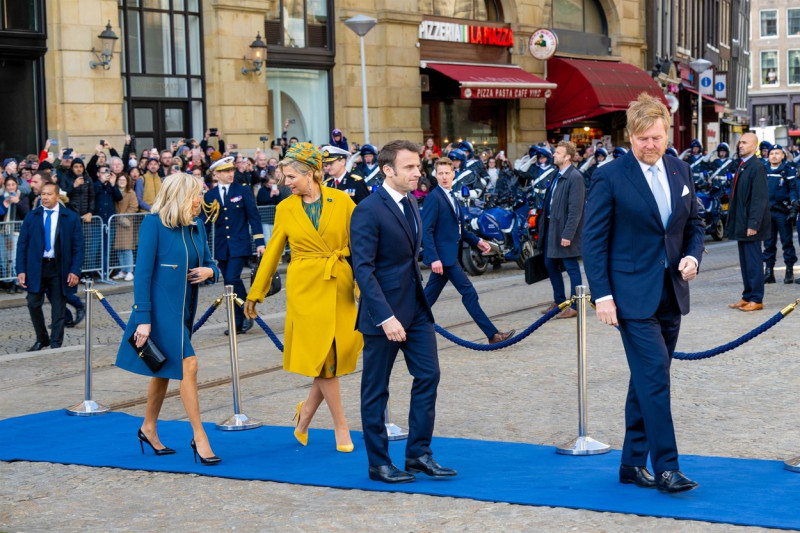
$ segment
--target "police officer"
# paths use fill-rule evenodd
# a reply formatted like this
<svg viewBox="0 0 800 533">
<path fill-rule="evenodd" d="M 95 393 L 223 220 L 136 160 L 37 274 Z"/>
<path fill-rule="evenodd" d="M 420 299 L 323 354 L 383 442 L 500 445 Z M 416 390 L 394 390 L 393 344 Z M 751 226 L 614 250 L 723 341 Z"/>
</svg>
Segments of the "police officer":
<svg viewBox="0 0 800 533">
<path fill-rule="evenodd" d="M 765 140 L 761 142 L 759 146 L 760 158 L 762 162 L 765 166 L 768 170 L 770 166 L 769 153 L 771 151 L 772 147 L 771 143 Z"/>
<path fill-rule="evenodd" d="M 703 157 L 703 148 L 701 143 L 697 139 L 693 139 L 690 144 L 690 149 L 689 153 L 684 156 L 684 160 L 691 165 L 695 165 L 695 163 Z"/>
<path fill-rule="evenodd" d="M 475 155 L 473 144 L 465 140 L 459 143 L 457 147 L 465 153 L 466 157 L 466 161 L 465 168 L 471 171 L 476 177 L 476 187 L 482 189 L 490 182 L 489 177 L 482 160 Z"/>
<path fill-rule="evenodd" d="M 263 254 L 265 242 L 260 218 L 252 192 L 250 187 L 234 182 L 234 172 L 233 157 L 226 157 L 215 162 L 209 169 L 214 179 L 218 180 L 218 185 L 205 193 L 201 218 L 205 223 L 208 232 L 214 226 L 214 246 L 215 256 L 225 284 L 233 285 L 235 293 L 241 297 L 247 294 L 240 275 L 247 260 L 252 254 L 250 231 L 256 246 L 256 252 L 259 257 Z M 241 307 L 235 306 L 234 310 L 237 333 L 244 333 L 251 329 L 253 324 L 252 320 L 245 319 Z"/>
<path fill-rule="evenodd" d="M 613 149 L 612 153 L 613 159 L 616 159 L 622 157 L 626 154 L 627 154 L 627 149 L 623 147 L 619 146 L 618 146 Z"/>
<path fill-rule="evenodd" d="M 724 177 L 728 174 L 726 172 L 735 170 L 734 161 L 730 156 L 730 149 L 728 143 L 723 142 L 718 145 L 716 150 L 717 156 L 710 164 L 712 172 L 711 177 L 712 179 L 719 176 Z"/>
<path fill-rule="evenodd" d="M 448 152 L 447 157 L 453 162 L 454 178 L 452 184 L 452 189 L 454 193 L 459 194 L 462 188 L 466 186 L 471 190 L 476 190 L 480 192 L 483 190 L 477 176 L 473 170 L 467 167 L 468 157 L 467 153 L 463 150 L 459 148 L 455 148 Z"/>
<path fill-rule="evenodd" d="M 326 175 L 325 183 L 330 187 L 334 187 L 347 193 L 356 204 L 367 197 L 370 193 L 363 178 L 349 173 L 346 168 L 346 164 L 347 158 L 351 155 L 347 150 L 331 145 L 323 146 L 322 153 L 322 158 L 323 170 Z"/>
<path fill-rule="evenodd" d="M 768 153 L 768 159 L 767 174 L 771 223 L 771 232 L 769 238 L 764 241 L 763 259 L 765 264 L 764 283 L 775 283 L 774 268 L 776 262 L 777 238 L 779 234 L 786 268 L 784 283 L 789 284 L 793 282 L 793 266 L 797 259 L 793 241 L 793 221 L 790 217 L 792 201 L 798 199 L 796 188 L 793 184 L 796 180 L 796 172 L 792 164 L 785 161 L 785 154 L 781 145 L 773 145 Z"/>
<path fill-rule="evenodd" d="M 585 171 L 584 176 L 585 184 L 588 190 L 590 185 L 593 173 L 601 166 L 609 161 L 608 158 L 608 153 L 606 149 L 602 147 L 595 149 L 594 156 L 594 163 Z"/>
<path fill-rule="evenodd" d="M 359 176 L 363 179 L 368 189 L 373 190 L 373 186 L 376 187 L 381 185 L 383 181 L 383 175 L 377 163 L 377 150 L 372 144 L 365 144 L 360 148 L 361 161 L 353 170 L 352 175 Z"/>
</svg>

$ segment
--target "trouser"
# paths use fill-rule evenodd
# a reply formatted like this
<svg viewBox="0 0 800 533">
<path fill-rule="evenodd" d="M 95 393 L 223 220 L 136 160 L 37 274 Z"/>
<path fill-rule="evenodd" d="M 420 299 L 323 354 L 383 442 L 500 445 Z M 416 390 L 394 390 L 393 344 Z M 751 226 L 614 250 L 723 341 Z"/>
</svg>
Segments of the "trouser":
<svg viewBox="0 0 800 533">
<path fill-rule="evenodd" d="M 40 283 L 40 291 L 27 293 L 27 305 L 38 342 L 45 346 L 60 347 L 63 341 L 64 331 L 64 314 L 66 306 L 66 300 L 62 291 L 63 282 L 57 259 L 43 259 Z M 42 308 L 46 290 L 49 294 L 51 309 L 52 334 L 48 335 Z"/>
<path fill-rule="evenodd" d="M 793 266 L 797 261 L 797 257 L 793 241 L 793 230 L 792 223 L 787 213 L 771 210 L 771 227 L 770 236 L 764 241 L 763 260 L 764 264 L 768 267 L 774 267 L 776 262 L 777 252 L 777 241 L 779 235 L 780 239 L 784 264 L 789 267 Z"/>
<path fill-rule="evenodd" d="M 741 298 L 747 302 L 762 303 L 764 292 L 763 255 L 761 249 L 761 241 L 738 241 L 738 247 L 740 266 L 744 289 Z"/>
<path fill-rule="evenodd" d="M 499 331 L 480 307 L 478 294 L 466 274 L 458 263 L 443 267 L 443 274 L 431 273 L 427 283 L 424 289 L 424 293 L 429 306 L 432 307 L 437 300 L 448 280 L 450 281 L 462 297 L 462 303 L 470 315 L 489 340 Z"/>
</svg>

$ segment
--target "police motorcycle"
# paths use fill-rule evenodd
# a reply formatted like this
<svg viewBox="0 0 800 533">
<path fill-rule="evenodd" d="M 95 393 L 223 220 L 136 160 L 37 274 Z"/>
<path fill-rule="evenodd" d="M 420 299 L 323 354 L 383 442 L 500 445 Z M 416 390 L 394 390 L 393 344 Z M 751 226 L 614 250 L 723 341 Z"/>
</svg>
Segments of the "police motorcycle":
<svg viewBox="0 0 800 533">
<path fill-rule="evenodd" d="M 383 182 L 384 177 L 377 163 L 377 149 L 372 144 L 366 144 L 361 147 L 359 151 L 349 157 L 346 164 L 347 171 L 355 175 L 362 177 L 370 192 L 374 192 Z"/>
<path fill-rule="evenodd" d="M 494 197 L 490 200 L 482 203 L 474 200 L 465 202 L 466 225 L 470 231 L 490 245 L 490 251 L 484 254 L 468 245 L 463 246 L 461 255 L 462 265 L 469 275 L 482 275 L 490 264 L 497 267 L 505 262 L 515 261 L 519 268 L 524 269 L 525 261 L 537 253 L 529 225 L 529 217 L 533 201 L 532 188 L 528 186 L 524 188 L 515 187 L 511 197 L 502 198 Z M 464 199 L 469 197 L 470 192 L 466 186 L 456 196 Z"/>
</svg>

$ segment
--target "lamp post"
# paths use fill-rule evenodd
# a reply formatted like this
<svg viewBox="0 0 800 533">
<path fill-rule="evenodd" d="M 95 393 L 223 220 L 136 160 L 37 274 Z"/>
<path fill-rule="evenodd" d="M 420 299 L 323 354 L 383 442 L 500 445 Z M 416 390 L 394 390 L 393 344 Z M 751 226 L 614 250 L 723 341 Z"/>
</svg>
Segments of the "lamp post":
<svg viewBox="0 0 800 533">
<path fill-rule="evenodd" d="M 347 27 L 359 36 L 360 42 L 360 50 L 362 93 L 363 122 L 364 134 L 364 144 L 369 144 L 369 134 L 368 113 L 366 75 L 365 66 L 364 37 L 377 23 L 376 19 L 363 15 L 357 15 L 346 20 L 344 23 Z"/>
<path fill-rule="evenodd" d="M 257 75 L 261 75 L 261 70 L 264 59 L 262 54 L 266 51 L 267 47 L 266 43 L 262 39 L 259 31 L 255 40 L 249 46 L 253 53 L 253 58 L 251 61 L 253 65 L 253 68 L 242 67 L 242 74 L 245 75 L 249 72 L 253 72 Z M 246 65 L 248 60 L 245 55 L 244 60 Z"/>
<path fill-rule="evenodd" d="M 691 62 L 690 63 L 690 67 L 698 76 L 698 102 L 697 125 L 697 140 L 703 145 L 702 130 L 702 88 L 700 84 L 700 75 L 713 65 L 711 62 L 702 58 L 698 58 Z"/>
<path fill-rule="evenodd" d="M 113 56 L 113 49 L 118 37 L 113 31 L 109 20 L 105 29 L 97 36 L 103 46 L 99 54 L 93 46 L 92 51 L 97 61 L 90 61 L 90 68 L 94 69 L 99 66 L 106 70 L 110 69 L 111 60 Z"/>
</svg>

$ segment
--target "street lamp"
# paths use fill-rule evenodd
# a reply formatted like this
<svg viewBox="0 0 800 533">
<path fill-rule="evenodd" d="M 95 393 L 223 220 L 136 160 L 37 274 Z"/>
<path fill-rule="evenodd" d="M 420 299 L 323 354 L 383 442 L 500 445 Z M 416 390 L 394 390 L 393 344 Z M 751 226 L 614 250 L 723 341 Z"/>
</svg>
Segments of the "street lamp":
<svg viewBox="0 0 800 533">
<path fill-rule="evenodd" d="M 102 44 L 102 49 L 99 53 L 93 46 L 92 51 L 97 61 L 90 61 L 90 68 L 94 69 L 99 66 L 105 70 L 109 70 L 113 54 L 114 45 L 118 37 L 113 31 L 109 20 L 105 30 L 97 36 Z"/>
<path fill-rule="evenodd" d="M 364 37 L 377 23 L 376 19 L 363 15 L 357 15 L 344 21 L 344 24 L 358 35 L 360 39 L 360 52 L 362 87 L 363 123 L 364 133 L 364 144 L 369 144 L 369 134 L 368 113 L 366 75 L 365 68 Z"/>
<path fill-rule="evenodd" d="M 702 88 L 700 84 L 700 75 L 713 65 L 711 62 L 702 58 L 698 58 L 691 62 L 690 63 L 690 67 L 698 76 L 698 102 L 697 125 L 697 140 L 703 145 L 702 130 Z"/>
</svg>

